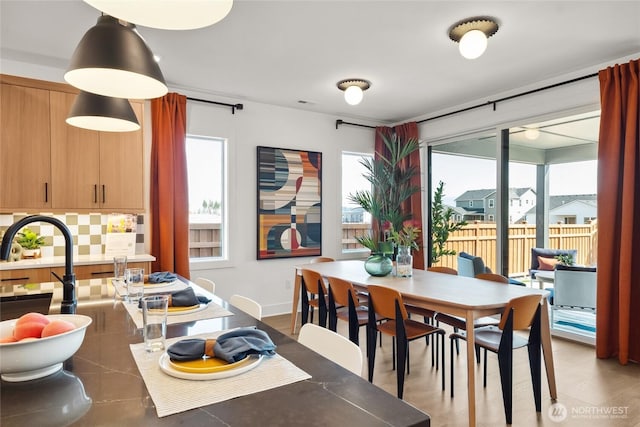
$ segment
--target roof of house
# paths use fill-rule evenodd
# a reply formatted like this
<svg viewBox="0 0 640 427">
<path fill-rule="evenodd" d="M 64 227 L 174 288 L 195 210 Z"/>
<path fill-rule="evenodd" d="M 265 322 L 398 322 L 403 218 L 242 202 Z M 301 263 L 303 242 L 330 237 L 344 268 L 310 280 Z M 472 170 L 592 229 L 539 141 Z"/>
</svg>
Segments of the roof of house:
<svg viewBox="0 0 640 427">
<path fill-rule="evenodd" d="M 484 199 L 497 192 L 495 189 L 478 189 L 476 190 L 469 190 L 462 194 L 462 195 L 455 199 L 456 201 L 477 200 Z M 525 193 L 530 190 L 535 193 L 535 191 L 530 187 L 520 187 L 518 188 L 509 188 L 509 199 L 518 199 Z"/>
<path fill-rule="evenodd" d="M 574 202 L 580 202 L 596 207 L 597 205 L 597 194 L 581 194 L 579 195 L 558 195 L 549 197 L 549 211 L 556 209 L 561 206 Z M 526 214 L 535 214 L 535 206 L 526 212 Z"/>
</svg>

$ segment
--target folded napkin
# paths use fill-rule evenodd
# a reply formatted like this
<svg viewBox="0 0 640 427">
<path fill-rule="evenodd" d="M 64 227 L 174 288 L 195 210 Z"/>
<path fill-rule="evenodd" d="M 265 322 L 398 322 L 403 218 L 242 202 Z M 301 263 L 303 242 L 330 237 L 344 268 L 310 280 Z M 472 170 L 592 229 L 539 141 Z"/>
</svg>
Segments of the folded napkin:
<svg viewBox="0 0 640 427">
<path fill-rule="evenodd" d="M 169 283 L 174 281 L 178 279 L 177 274 L 166 271 L 162 272 L 155 272 L 148 275 L 147 281 L 150 283 Z"/>
<path fill-rule="evenodd" d="M 190 287 L 188 287 L 182 290 L 173 292 L 174 293 L 169 294 L 169 300 L 168 307 L 189 307 L 202 304 L 208 304 L 211 300 L 204 296 L 200 295 L 196 295 L 194 289 Z M 139 307 L 141 307 L 141 300 L 139 303 Z"/>
<path fill-rule="evenodd" d="M 204 356 L 215 357 L 226 361 L 232 363 L 242 360 L 247 356 L 252 354 L 267 355 L 274 355 L 276 346 L 265 332 L 254 327 L 247 327 L 233 330 L 223 334 L 216 339 L 187 339 L 176 342 L 167 349 L 167 353 L 172 361 L 186 361 L 199 359 Z"/>
</svg>

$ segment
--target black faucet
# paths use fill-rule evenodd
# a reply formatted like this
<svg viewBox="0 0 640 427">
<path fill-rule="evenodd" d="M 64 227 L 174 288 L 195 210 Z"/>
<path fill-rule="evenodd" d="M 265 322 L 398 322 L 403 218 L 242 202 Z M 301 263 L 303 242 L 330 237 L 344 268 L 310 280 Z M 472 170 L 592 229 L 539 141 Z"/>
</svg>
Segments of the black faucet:
<svg viewBox="0 0 640 427">
<path fill-rule="evenodd" d="M 61 314 L 75 314 L 77 305 L 77 301 L 75 293 L 75 275 L 73 269 L 73 238 L 69 229 L 63 222 L 55 218 L 42 215 L 32 215 L 22 219 L 9 226 L 5 232 L 0 249 L 0 260 L 7 260 L 9 256 L 12 242 L 14 237 L 18 231 L 28 224 L 35 222 L 44 222 L 49 223 L 57 227 L 61 232 L 65 239 L 65 273 L 61 281 L 63 285 L 63 298 L 61 304 Z"/>
</svg>

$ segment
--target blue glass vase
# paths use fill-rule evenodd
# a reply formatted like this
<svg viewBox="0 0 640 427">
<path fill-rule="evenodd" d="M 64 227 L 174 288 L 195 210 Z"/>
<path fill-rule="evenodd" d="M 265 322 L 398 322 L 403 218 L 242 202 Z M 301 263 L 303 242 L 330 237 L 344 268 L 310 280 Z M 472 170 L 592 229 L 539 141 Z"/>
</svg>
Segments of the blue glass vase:
<svg viewBox="0 0 640 427">
<path fill-rule="evenodd" d="M 366 272 L 373 276 L 380 277 L 386 276 L 392 272 L 393 266 L 392 260 L 384 253 L 372 253 L 366 260 L 364 265 Z"/>
</svg>

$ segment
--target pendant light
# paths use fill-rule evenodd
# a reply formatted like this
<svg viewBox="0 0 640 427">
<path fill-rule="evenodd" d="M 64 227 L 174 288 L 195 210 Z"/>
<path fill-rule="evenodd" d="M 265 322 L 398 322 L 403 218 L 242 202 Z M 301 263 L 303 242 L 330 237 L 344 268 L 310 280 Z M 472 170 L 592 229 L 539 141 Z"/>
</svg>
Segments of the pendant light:
<svg viewBox="0 0 640 427">
<path fill-rule="evenodd" d="M 83 0 L 88 4 L 107 14 L 137 25 L 159 29 L 176 30 L 188 30 L 201 28 L 212 25 L 226 17 L 233 5 L 233 0 L 101 0 Z"/>
<path fill-rule="evenodd" d="M 87 31 L 76 48 L 71 60 L 69 69 L 64 76 L 65 81 L 81 90 L 101 95 L 120 98 L 139 99 L 157 98 L 166 94 L 168 89 L 161 71 L 153 56 L 152 52 L 132 24 L 107 15 L 103 15 L 98 18 L 97 24 Z"/>
<path fill-rule="evenodd" d="M 140 130 L 140 125 L 128 99 L 108 97 L 87 92 L 81 91 L 75 100 L 72 106 L 66 122 L 71 125 L 76 127 L 99 131 L 116 132 L 125 132 Z"/>
</svg>

